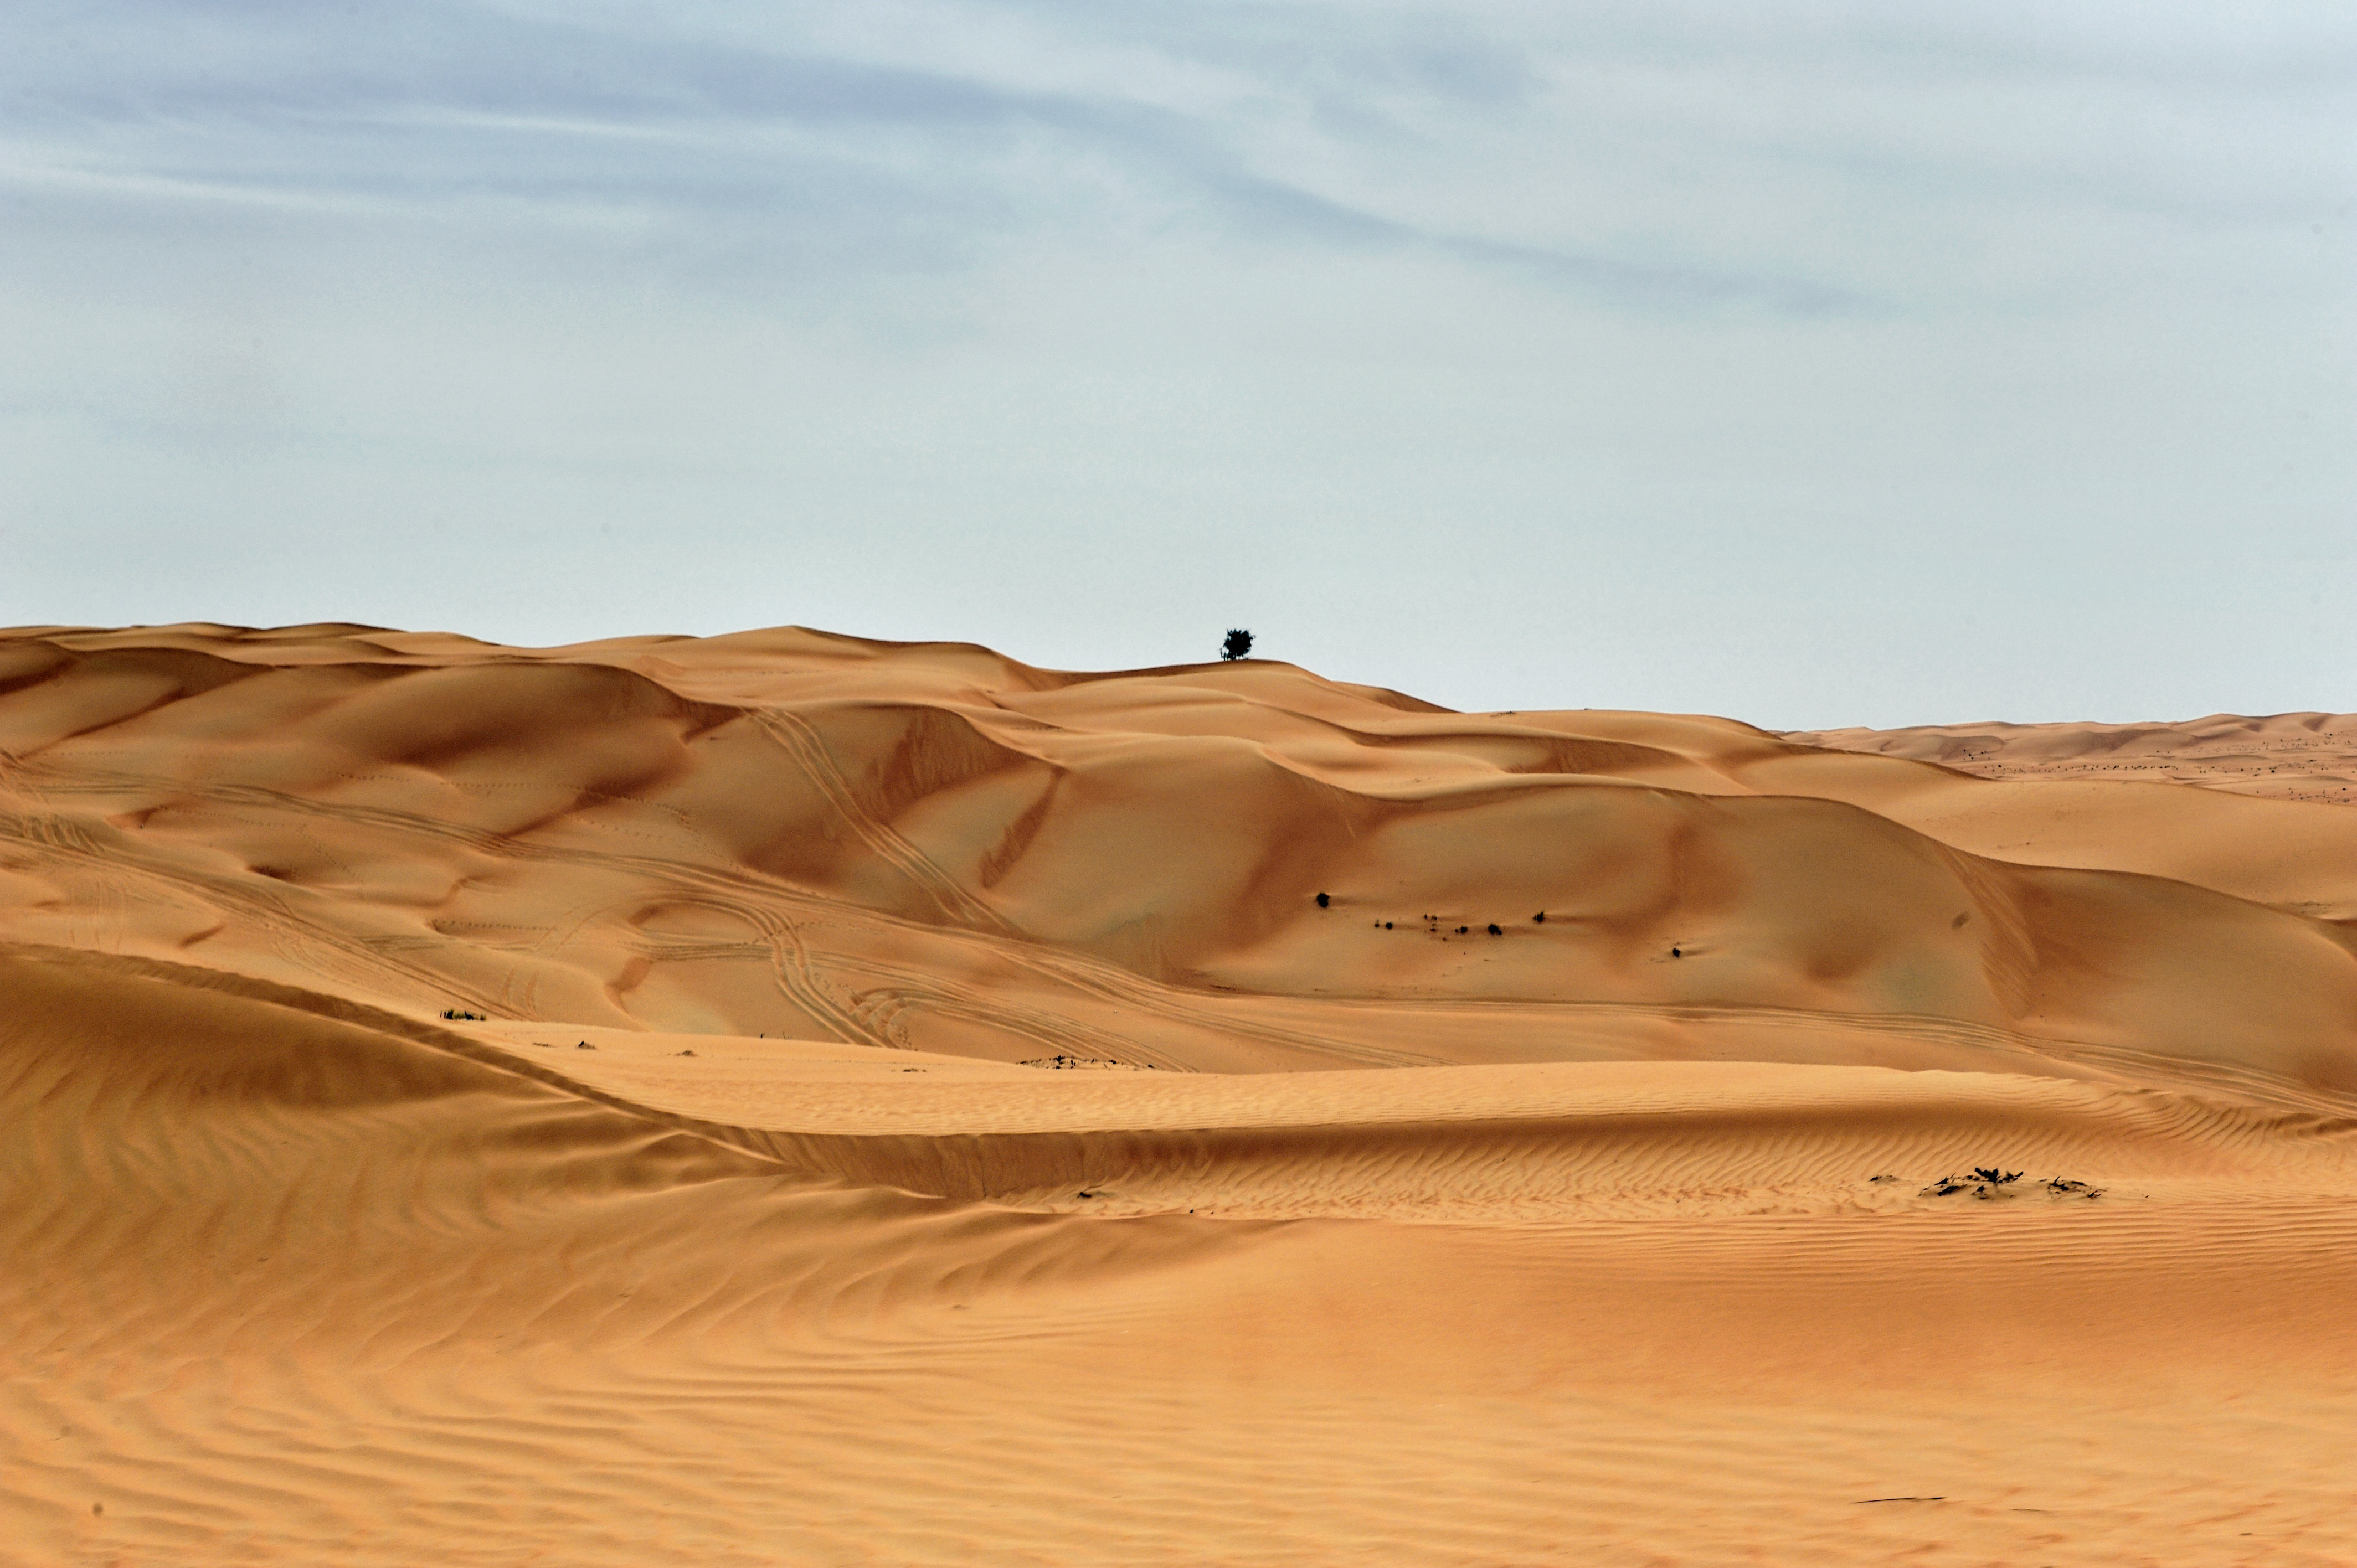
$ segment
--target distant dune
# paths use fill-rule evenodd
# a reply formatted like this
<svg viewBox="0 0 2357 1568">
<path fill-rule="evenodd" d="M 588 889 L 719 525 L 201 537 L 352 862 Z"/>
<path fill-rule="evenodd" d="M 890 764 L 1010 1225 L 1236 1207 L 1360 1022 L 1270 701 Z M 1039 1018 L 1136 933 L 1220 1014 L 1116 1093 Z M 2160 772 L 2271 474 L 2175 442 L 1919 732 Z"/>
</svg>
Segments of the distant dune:
<svg viewBox="0 0 2357 1568">
<path fill-rule="evenodd" d="M 1789 733 L 1785 738 L 1813 746 L 1927 760 L 1984 778 L 2093 779 L 2182 783 L 2268 798 L 2339 804 L 2357 804 L 2357 715 L 2309 713 L 2255 718 L 2223 714 L 2178 724 L 1976 724 L 1888 730 L 1854 729 Z"/>
<path fill-rule="evenodd" d="M 1466 714 L 1261 660 L 1103 674 L 1038 671 L 971 645 L 879 643 L 799 629 L 528 650 L 357 626 L 0 632 L 0 1430 L 11 1455 L 0 1537 L 31 1563 L 2357 1563 L 2357 718 L 1770 734 L 1724 719 L 1592 711 Z"/>
</svg>

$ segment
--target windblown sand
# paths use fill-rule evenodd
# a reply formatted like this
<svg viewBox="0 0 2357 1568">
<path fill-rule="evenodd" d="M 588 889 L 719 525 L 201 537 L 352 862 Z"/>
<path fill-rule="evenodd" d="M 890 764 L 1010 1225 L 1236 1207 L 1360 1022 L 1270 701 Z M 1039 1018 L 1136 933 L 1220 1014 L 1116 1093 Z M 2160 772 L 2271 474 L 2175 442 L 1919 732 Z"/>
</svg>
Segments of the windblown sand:
<svg viewBox="0 0 2357 1568">
<path fill-rule="evenodd" d="M 2319 715 L 2165 726 L 1833 733 L 1814 746 L 1717 719 L 1584 711 L 1470 715 L 1262 661 L 1093 676 L 1034 670 L 971 646 L 878 644 L 798 630 L 528 650 L 337 626 L 256 633 L 206 627 L 0 633 L 1 1561 L 38 1564 L 961 1564 L 2318 1563 L 2357 1558 L 2357 813 L 2255 777 L 2255 746 L 2318 757 L 2353 732 Z M 2165 757 L 2133 782 L 2087 777 L 2071 757 Z"/>
</svg>

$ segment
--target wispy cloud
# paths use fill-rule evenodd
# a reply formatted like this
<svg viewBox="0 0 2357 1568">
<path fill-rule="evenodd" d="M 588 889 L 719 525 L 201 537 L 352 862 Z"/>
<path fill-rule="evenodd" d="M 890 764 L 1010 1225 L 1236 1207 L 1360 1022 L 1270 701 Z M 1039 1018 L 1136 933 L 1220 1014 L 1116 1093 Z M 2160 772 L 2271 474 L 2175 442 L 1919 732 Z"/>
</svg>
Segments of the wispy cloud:
<svg viewBox="0 0 2357 1568">
<path fill-rule="evenodd" d="M 1825 160 L 1874 153 L 1928 167 L 1933 155 L 1876 144 L 1872 126 L 1763 124 L 1713 103 L 1726 51 L 1697 49 L 1686 34 L 1607 12 L 1590 38 L 1557 25 L 1518 38 L 1528 17 L 1406 8 L 905 8 L 896 25 L 851 40 L 790 6 L 756 27 L 664 29 L 641 12 L 587 21 L 465 4 L 362 9 L 294 4 L 224 9 L 124 4 L 32 10 L 16 27 L 53 47 L 16 51 L 0 86 L 12 178 L 86 179 L 94 194 L 316 202 L 539 201 L 565 215 L 601 202 L 734 230 L 842 226 L 873 263 L 891 264 L 897 231 L 914 257 L 941 253 L 944 236 L 1199 222 L 1245 244 L 1424 248 L 1469 265 L 1505 267 L 1537 284 L 1650 307 L 1742 306 L 1807 314 L 1871 305 L 1889 289 L 1801 246 L 1737 261 L 1715 240 L 1708 178 L 1684 209 L 1626 199 L 1629 186 L 1688 176 L 1736 146 L 1804 188 Z"/>
</svg>

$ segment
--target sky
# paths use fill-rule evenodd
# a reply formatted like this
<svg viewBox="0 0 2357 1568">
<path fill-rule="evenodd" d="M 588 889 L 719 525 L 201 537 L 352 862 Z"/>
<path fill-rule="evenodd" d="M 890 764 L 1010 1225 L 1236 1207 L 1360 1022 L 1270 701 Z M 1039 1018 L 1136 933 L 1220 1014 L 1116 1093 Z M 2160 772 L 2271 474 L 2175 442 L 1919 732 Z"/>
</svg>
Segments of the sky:
<svg viewBox="0 0 2357 1568">
<path fill-rule="evenodd" d="M 1260 654 L 1466 709 L 1615 707 L 1721 713 L 1777 728 L 2357 709 L 2357 8 L 2341 4 L 1421 3 L 462 0 L 328 5 L 301 0 L 13 0 L 0 14 L 0 624 L 355 621 L 533 644 L 796 623 L 878 639 L 978 640 L 1037 665 L 1100 670 L 1210 660 L 1228 627 L 1253 628 Z"/>
</svg>

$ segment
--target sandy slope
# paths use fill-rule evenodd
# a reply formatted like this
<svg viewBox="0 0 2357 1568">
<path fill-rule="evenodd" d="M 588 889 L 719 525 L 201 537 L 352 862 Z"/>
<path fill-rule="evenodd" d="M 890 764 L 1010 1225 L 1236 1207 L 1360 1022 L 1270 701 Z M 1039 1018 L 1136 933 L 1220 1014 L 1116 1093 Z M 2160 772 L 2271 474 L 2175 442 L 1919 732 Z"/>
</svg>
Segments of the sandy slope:
<svg viewBox="0 0 2357 1568">
<path fill-rule="evenodd" d="M 11 1454 L 0 1530 L 32 1563 L 943 1563 L 2344 1562 L 2357 1559 L 2357 1335 L 2344 1306 L 2357 1280 L 2357 811 L 2179 784 L 1971 777 L 1912 756 L 1813 747 L 1720 720 L 1592 712 L 1467 715 L 1262 662 L 1098 676 L 1034 671 L 973 647 L 877 645 L 797 630 L 533 650 L 333 626 L 259 633 L 188 627 L 0 637 L 0 1434 Z M 1982 1165 L 2022 1179 L 1938 1187 Z"/>
<path fill-rule="evenodd" d="M 2307 713 L 2258 717 L 2222 714 L 2179 724 L 1971 724 L 1883 731 L 1858 729 L 1790 734 L 1786 738 L 1813 746 L 1932 761 L 1975 776 L 1995 779 L 2087 779 L 2182 783 L 2274 799 L 2357 805 L 2357 715 Z"/>
</svg>

